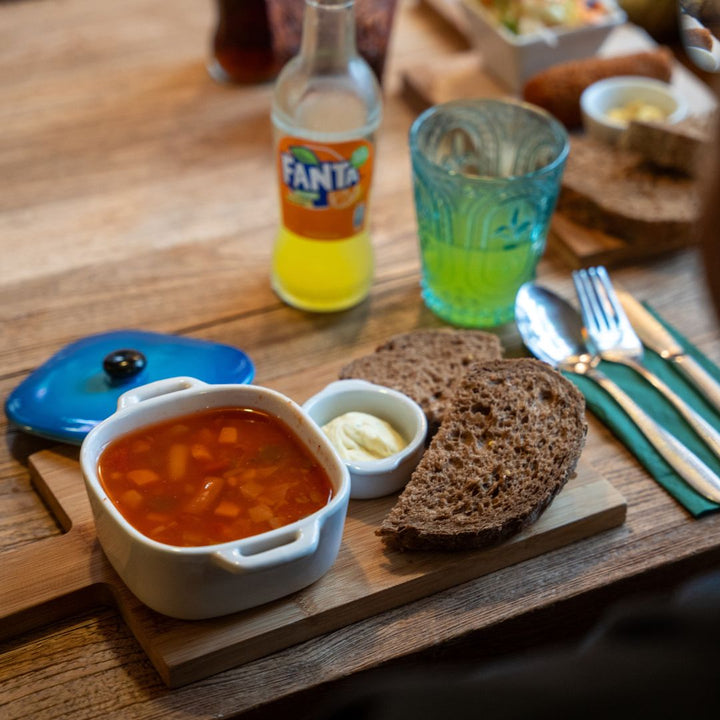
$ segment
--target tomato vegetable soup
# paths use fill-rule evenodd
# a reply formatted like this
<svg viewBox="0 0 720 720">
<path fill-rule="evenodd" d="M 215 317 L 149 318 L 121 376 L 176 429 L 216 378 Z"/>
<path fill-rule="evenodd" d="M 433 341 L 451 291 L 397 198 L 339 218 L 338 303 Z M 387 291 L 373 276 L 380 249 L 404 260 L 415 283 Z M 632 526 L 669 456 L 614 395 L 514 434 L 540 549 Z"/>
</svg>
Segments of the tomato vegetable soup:
<svg viewBox="0 0 720 720">
<path fill-rule="evenodd" d="M 178 546 L 196 546 L 220 543 L 254 535 L 286 525 L 306 516 L 325 506 L 332 496 L 332 486 L 327 473 L 288 427 L 278 419 L 264 412 L 252 409 L 221 408 L 202 411 L 145 427 L 114 440 L 101 454 L 98 464 L 100 480 L 110 499 L 129 523 L 146 536 L 160 542 Z"/>
</svg>

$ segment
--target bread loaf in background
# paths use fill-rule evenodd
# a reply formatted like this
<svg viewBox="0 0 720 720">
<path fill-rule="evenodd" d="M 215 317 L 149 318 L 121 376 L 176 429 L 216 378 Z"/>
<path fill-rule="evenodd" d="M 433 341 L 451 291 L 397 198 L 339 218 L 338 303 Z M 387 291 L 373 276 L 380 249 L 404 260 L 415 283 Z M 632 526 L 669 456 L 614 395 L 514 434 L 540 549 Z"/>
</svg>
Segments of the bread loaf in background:
<svg viewBox="0 0 720 720">
<path fill-rule="evenodd" d="M 642 154 L 608 146 L 584 137 L 573 137 L 562 181 L 557 210 L 575 222 L 636 244 L 649 243 L 660 245 L 692 244 L 697 241 L 701 214 L 701 196 L 699 180 L 673 171 L 663 172 L 649 162 Z"/>
<path fill-rule="evenodd" d="M 531 77 L 524 86 L 523 95 L 525 100 L 549 111 L 569 129 L 574 129 L 581 126 L 580 96 L 587 87 L 598 80 L 620 75 L 636 75 L 649 77 L 668 82 L 671 78 L 673 55 L 668 48 L 660 47 L 655 50 L 608 57 L 595 57 L 558 64 Z"/>
<path fill-rule="evenodd" d="M 674 171 L 691 176 L 699 176 L 703 171 L 713 135 L 713 119 L 692 117 L 674 124 L 654 122 L 631 121 L 621 140 L 620 147 L 639 154 L 646 160 L 660 169 Z"/>
<path fill-rule="evenodd" d="M 573 474 L 584 444 L 587 429 L 584 398 L 571 382 L 542 362 L 531 358 L 499 360 L 473 364 L 459 383 L 439 430 L 402 493 L 377 532 L 387 547 L 404 550 L 466 550 L 494 545 L 515 534 L 537 519 Z"/>
</svg>

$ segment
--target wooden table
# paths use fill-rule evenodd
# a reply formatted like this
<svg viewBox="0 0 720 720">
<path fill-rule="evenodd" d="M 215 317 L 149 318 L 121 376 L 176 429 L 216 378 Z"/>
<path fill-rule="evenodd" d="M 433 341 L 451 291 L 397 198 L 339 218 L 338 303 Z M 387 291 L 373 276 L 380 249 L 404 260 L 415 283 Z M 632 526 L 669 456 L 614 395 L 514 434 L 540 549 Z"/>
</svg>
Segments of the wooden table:
<svg viewBox="0 0 720 720">
<path fill-rule="evenodd" d="M 188 0 L 97 3 L 92 0 L 45 1 L 0 5 L 0 390 L 3 400 L 26 375 L 66 343 L 88 334 L 131 326 L 236 344 L 250 354 L 257 366 L 257 380 L 302 401 L 334 378 L 345 360 L 365 352 L 393 333 L 441 323 L 422 306 L 418 284 L 419 272 L 406 137 L 415 112 L 399 95 L 402 69 L 435 53 L 439 57 L 465 49 L 464 41 L 425 7 L 405 2 L 397 19 L 388 71 L 385 118 L 380 132 L 372 221 L 378 268 L 370 299 L 355 309 L 335 315 L 308 315 L 285 306 L 273 294 L 267 277 L 277 213 L 268 112 L 272 87 L 223 87 L 209 80 L 204 64 L 211 23 L 211 4 Z M 585 458 L 628 499 L 628 519 L 621 527 L 379 615 L 177 690 L 167 689 L 115 610 L 94 607 L 0 645 L 0 714 L 4 718 L 205 718 L 243 714 L 275 716 L 293 706 L 296 718 L 337 681 L 368 669 L 426 659 L 480 661 L 542 641 L 567 639 L 588 627 L 612 600 L 636 592 L 669 588 L 681 578 L 720 563 L 720 514 L 695 521 L 665 493 L 593 417 Z M 715 361 L 720 361 L 720 336 L 705 294 L 697 253 L 689 250 L 651 263 L 616 270 L 616 277 L 640 298 L 648 299 Z M 62 532 L 30 484 L 28 456 L 52 444 L 7 427 L 3 416 L 5 442 L 0 450 L 0 551 L 10 550 Z M 541 280 L 567 296 L 572 293 L 568 270 L 549 252 L 540 269 Z M 500 330 L 509 351 L 520 351 L 513 327 Z"/>
</svg>

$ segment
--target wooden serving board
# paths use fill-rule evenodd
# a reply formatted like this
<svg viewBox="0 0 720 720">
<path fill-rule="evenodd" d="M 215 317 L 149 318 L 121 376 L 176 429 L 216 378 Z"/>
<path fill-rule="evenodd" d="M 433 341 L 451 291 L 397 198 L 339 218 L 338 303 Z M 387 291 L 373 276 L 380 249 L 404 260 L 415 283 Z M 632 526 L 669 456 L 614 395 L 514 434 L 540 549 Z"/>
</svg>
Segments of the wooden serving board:
<svg viewBox="0 0 720 720">
<path fill-rule="evenodd" d="M 669 242 L 629 242 L 594 228 L 583 226 L 557 211 L 553 216 L 547 243 L 555 249 L 560 257 L 572 268 L 584 268 L 596 265 L 604 265 L 609 268 L 640 261 L 664 254 L 688 246 L 686 239 L 682 238 L 670 240 Z"/>
<path fill-rule="evenodd" d="M 115 604 L 166 684 L 174 688 L 244 663 L 359 620 L 569 544 L 624 523 L 627 503 L 614 487 L 581 460 L 577 476 L 563 490 L 536 524 L 506 543 L 487 550 L 451 554 L 426 552 L 404 553 L 386 551 L 374 532 L 394 501 L 394 497 L 351 502 L 338 558 L 328 574 L 307 589 L 260 607 L 217 619 L 197 621 L 179 621 L 153 612 L 134 597 L 113 570 L 99 546 L 75 448 L 62 447 L 30 456 L 33 483 L 66 532 L 0 555 L 0 638 L 6 638 L 98 604 Z"/>
</svg>

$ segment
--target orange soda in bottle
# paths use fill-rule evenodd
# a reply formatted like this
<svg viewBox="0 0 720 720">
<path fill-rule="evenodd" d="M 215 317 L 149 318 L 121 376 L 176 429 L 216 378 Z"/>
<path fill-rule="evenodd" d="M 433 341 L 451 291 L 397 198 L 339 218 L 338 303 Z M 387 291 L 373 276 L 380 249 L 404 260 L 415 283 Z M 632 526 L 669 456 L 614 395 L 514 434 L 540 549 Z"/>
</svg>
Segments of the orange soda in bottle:
<svg viewBox="0 0 720 720">
<path fill-rule="evenodd" d="M 273 252 L 271 277 L 274 290 L 288 304 L 310 311 L 336 311 L 351 307 L 362 301 L 369 292 L 373 276 L 373 252 L 368 230 L 368 207 L 375 154 L 375 134 L 382 116 L 381 90 L 374 73 L 356 50 L 354 0 L 306 0 L 301 47 L 298 55 L 285 66 L 276 82 L 272 113 L 280 202 L 281 221 Z"/>
</svg>

